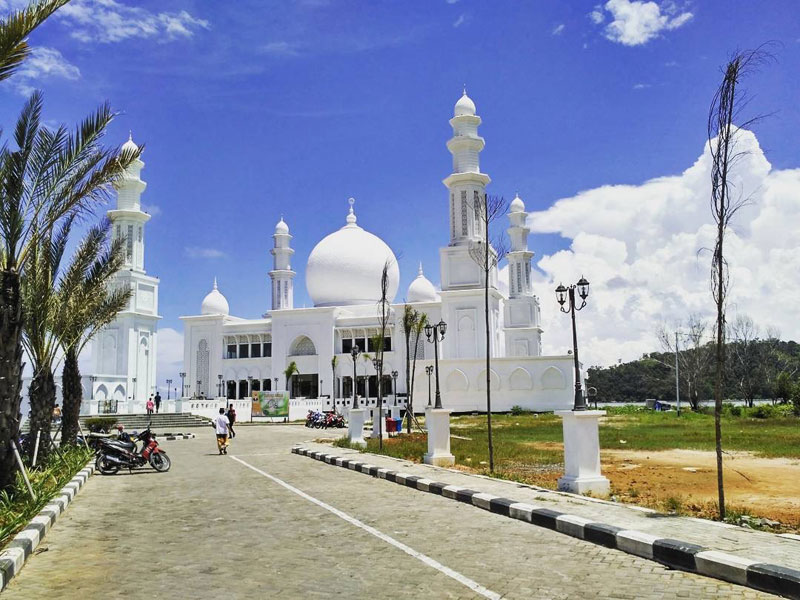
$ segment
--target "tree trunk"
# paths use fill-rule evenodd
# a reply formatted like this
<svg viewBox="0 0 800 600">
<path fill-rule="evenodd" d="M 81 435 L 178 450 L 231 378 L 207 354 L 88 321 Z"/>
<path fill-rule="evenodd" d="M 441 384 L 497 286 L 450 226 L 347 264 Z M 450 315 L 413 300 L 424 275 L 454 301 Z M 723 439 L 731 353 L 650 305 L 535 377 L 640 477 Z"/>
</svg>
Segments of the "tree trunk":
<svg viewBox="0 0 800 600">
<path fill-rule="evenodd" d="M 410 332 L 405 330 L 406 356 L 406 383 L 407 405 L 406 411 L 407 423 L 407 433 L 411 434 L 411 417 L 413 414 L 413 400 L 411 392 L 410 349 Z"/>
<path fill-rule="evenodd" d="M 11 271 L 0 271 L 0 491 L 10 489 L 15 481 L 16 462 L 11 447 L 12 442 L 18 439 L 21 416 L 20 412 L 22 379 L 22 316 L 18 273 Z"/>
<path fill-rule="evenodd" d="M 69 348 L 66 353 L 64 365 L 62 371 L 62 394 L 63 398 L 62 419 L 62 430 L 61 445 L 74 444 L 77 438 L 79 417 L 82 400 L 82 387 L 77 355 L 74 348 Z"/>
<path fill-rule="evenodd" d="M 52 371 L 48 368 L 43 368 L 34 372 L 29 391 L 29 397 L 31 408 L 30 433 L 26 440 L 24 448 L 26 455 L 32 458 L 35 446 L 37 433 L 41 431 L 40 436 L 37 463 L 42 462 L 46 459 L 50 448 L 52 417 L 55 404 L 56 390 Z"/>
</svg>

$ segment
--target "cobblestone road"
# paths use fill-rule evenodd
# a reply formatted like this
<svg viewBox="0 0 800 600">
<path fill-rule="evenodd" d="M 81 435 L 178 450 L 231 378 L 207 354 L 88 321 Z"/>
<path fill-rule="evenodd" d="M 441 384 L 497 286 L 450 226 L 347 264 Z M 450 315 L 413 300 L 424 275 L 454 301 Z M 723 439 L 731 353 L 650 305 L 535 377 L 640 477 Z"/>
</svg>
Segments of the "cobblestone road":
<svg viewBox="0 0 800 600">
<path fill-rule="evenodd" d="M 336 597 L 481 598 L 469 587 L 337 515 L 232 459 L 233 455 L 439 563 L 504 598 L 766 598 L 771 596 L 711 579 L 669 569 L 652 562 L 434 496 L 290 454 L 290 445 L 314 437 L 305 427 L 241 427 L 228 456 L 217 456 L 211 428 L 193 440 L 163 443 L 174 463 L 168 474 L 144 471 L 110 477 L 94 476 L 40 546 L 48 550 L 35 555 L 3 594 L 3 599 L 166 598 L 295 598 Z"/>
</svg>

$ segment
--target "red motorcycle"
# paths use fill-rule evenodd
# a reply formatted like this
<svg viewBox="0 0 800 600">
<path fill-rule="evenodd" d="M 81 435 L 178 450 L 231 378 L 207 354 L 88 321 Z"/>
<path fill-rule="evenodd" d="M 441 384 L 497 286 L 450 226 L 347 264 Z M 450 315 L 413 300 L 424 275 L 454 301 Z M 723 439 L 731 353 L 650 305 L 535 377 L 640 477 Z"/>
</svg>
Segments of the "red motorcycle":
<svg viewBox="0 0 800 600">
<path fill-rule="evenodd" d="M 99 472 L 105 475 L 116 474 L 120 468 L 126 468 L 130 470 L 141 467 L 149 463 L 157 472 L 167 472 L 172 464 L 166 453 L 160 447 L 149 427 L 139 434 L 131 441 L 104 439 L 98 440 L 99 446 L 97 453 L 96 467 Z M 137 441 L 142 443 L 140 451 Z"/>
</svg>

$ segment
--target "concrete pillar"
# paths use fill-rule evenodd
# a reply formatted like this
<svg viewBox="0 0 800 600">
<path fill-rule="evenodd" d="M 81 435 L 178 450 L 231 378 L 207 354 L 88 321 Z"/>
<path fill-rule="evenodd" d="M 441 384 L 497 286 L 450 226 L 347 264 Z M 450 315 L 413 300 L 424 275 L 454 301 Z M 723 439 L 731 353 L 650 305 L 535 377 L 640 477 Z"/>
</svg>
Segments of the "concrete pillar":
<svg viewBox="0 0 800 600">
<path fill-rule="evenodd" d="M 424 456 L 424 463 L 439 466 L 449 466 L 454 464 L 454 457 L 450 452 L 450 427 L 449 416 L 451 411 L 448 409 L 436 409 L 432 407 L 427 407 L 425 411 L 426 419 L 426 425 L 428 433 L 428 451 Z"/>
<path fill-rule="evenodd" d="M 607 413 L 601 410 L 585 410 L 583 411 L 556 411 L 555 414 L 562 417 L 563 423 L 565 473 L 558 481 L 558 490 L 582 494 L 589 492 L 595 495 L 606 496 L 610 490 L 610 481 L 601 474 L 598 419 Z"/>
<path fill-rule="evenodd" d="M 383 434 L 384 439 L 389 438 L 388 434 L 386 430 L 386 421 L 385 423 L 387 407 L 384 403 L 383 411 L 379 411 L 377 404 L 372 410 L 373 418 L 373 427 L 371 437 L 374 438 L 379 438 L 379 423 L 382 428 L 381 430 Z M 379 412 L 383 412 L 380 416 L 380 421 L 377 417 Z"/>
<path fill-rule="evenodd" d="M 351 443 L 362 446 L 366 446 L 366 443 L 363 437 L 363 428 L 365 421 L 366 409 L 351 409 L 349 410 L 348 433 Z"/>
</svg>

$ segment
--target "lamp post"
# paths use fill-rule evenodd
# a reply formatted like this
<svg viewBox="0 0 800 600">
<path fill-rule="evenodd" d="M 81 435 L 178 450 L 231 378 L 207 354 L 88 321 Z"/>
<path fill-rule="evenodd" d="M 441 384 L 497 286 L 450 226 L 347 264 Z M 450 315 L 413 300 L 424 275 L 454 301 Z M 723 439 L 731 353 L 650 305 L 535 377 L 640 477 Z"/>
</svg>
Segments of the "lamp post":
<svg viewBox="0 0 800 600">
<path fill-rule="evenodd" d="M 278 384 L 279 378 L 277 377 L 275 377 L 273 378 L 274 382 L 274 389 L 273 391 L 277 392 L 278 388 Z"/>
<path fill-rule="evenodd" d="M 135 377 L 132 378 L 133 390 L 132 389 L 133 393 L 132 395 L 134 403 L 136 400 L 136 384 L 137 378 Z"/>
<path fill-rule="evenodd" d="M 353 408 L 358 409 L 356 390 L 357 386 L 356 381 L 357 383 L 357 361 L 360 351 L 358 345 L 354 345 L 351 350 L 351 354 L 353 362 Z"/>
<path fill-rule="evenodd" d="M 397 406 L 397 391 L 396 382 L 399 374 L 398 371 L 394 370 L 390 373 L 393 379 L 394 401 L 394 406 Z"/>
<path fill-rule="evenodd" d="M 168 390 L 168 396 L 167 400 L 171 399 L 170 398 L 171 385 L 173 381 L 171 380 L 173 379 L 166 379 L 166 382 Z"/>
<path fill-rule="evenodd" d="M 91 399 L 93 402 L 94 396 L 94 385 L 98 377 L 93 375 L 89 377 L 92 383 L 91 395 Z"/>
<path fill-rule="evenodd" d="M 222 382 L 223 376 L 222 374 L 218 374 L 218 397 L 222 397 L 222 388 L 223 384 Z"/>
<path fill-rule="evenodd" d="M 589 282 L 582 276 L 576 284 L 566 287 L 561 284 L 555 290 L 561 311 L 571 315 L 573 339 L 573 352 L 575 376 L 575 386 L 574 411 L 581 411 L 587 409 L 585 398 L 583 397 L 580 376 L 580 370 L 578 352 L 576 326 L 575 313 L 586 306 L 586 299 L 589 293 Z M 576 287 L 582 303 L 578 306 L 576 300 L 575 295 Z M 564 306 L 568 303 L 567 307 Z"/>
<path fill-rule="evenodd" d="M 434 408 L 441 409 L 442 407 L 439 382 L 438 355 L 438 342 L 444 339 L 447 327 L 447 325 L 442 319 L 440 322 L 434 325 L 428 324 L 425 327 L 425 333 L 428 341 L 434 343 L 435 363 L 435 404 Z"/>
<path fill-rule="evenodd" d="M 200 395 L 201 380 L 197 380 L 196 383 L 196 388 L 195 395 L 199 398 L 201 394 Z"/>
<path fill-rule="evenodd" d="M 373 359 L 373 366 L 375 370 L 378 389 L 377 390 L 377 396 L 379 400 L 382 398 L 381 392 L 382 390 L 381 380 L 382 370 L 382 359 L 375 358 L 377 359 Z"/>
<path fill-rule="evenodd" d="M 179 375 L 181 379 L 181 388 L 182 392 L 181 393 L 182 397 L 184 397 L 186 393 L 185 383 L 184 381 L 186 376 L 186 372 L 180 372 Z"/>
<path fill-rule="evenodd" d="M 425 367 L 425 371 L 428 377 L 428 406 L 431 406 L 431 374 L 433 373 L 433 369 L 434 369 L 432 365 L 429 365 Z"/>
<path fill-rule="evenodd" d="M 252 375 L 248 375 L 247 380 L 248 378 L 248 394 L 251 398 L 252 396 L 252 387 L 253 377 Z"/>
</svg>

